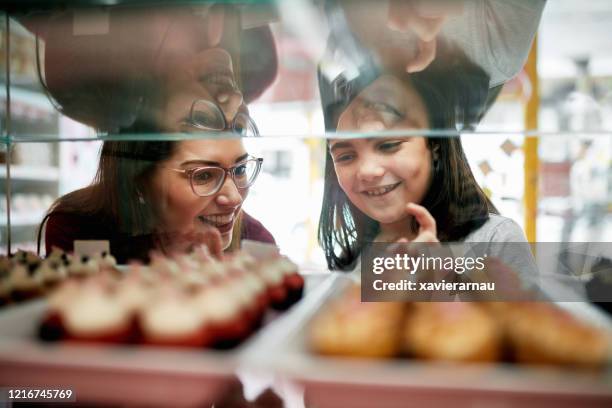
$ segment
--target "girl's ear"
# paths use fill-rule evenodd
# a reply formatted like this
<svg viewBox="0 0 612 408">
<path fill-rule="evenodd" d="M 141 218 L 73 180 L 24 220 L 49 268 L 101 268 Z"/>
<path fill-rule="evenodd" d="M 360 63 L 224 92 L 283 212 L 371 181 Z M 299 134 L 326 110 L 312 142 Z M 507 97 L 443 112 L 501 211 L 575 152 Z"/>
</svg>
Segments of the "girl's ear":
<svg viewBox="0 0 612 408">
<path fill-rule="evenodd" d="M 439 158 L 440 145 L 434 142 L 435 143 L 432 143 L 430 148 L 431 150 L 432 155 L 432 159 L 436 162 Z"/>
</svg>

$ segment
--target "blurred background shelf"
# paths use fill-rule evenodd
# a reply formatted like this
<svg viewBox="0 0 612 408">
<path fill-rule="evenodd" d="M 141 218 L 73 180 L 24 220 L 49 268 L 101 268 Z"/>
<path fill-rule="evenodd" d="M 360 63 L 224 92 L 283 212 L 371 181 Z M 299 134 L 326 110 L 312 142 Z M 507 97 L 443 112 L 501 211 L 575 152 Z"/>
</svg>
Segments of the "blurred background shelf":
<svg viewBox="0 0 612 408">
<path fill-rule="evenodd" d="M 42 181 L 57 182 L 59 178 L 59 167 L 45 166 L 21 165 L 11 165 L 10 172 L 11 178 L 15 180 L 23 180 Z M 2 165 L 0 168 L 0 179 L 7 178 L 7 172 L 6 165 Z"/>
</svg>

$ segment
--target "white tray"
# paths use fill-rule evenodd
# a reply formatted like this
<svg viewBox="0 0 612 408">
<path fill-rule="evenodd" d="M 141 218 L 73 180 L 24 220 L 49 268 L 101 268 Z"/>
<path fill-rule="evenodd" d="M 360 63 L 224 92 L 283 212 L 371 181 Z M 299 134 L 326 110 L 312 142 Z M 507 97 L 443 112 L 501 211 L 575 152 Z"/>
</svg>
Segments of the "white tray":
<svg viewBox="0 0 612 408">
<path fill-rule="evenodd" d="M 236 380 L 233 373 L 245 356 L 257 352 L 258 339 L 265 332 L 291 315 L 292 309 L 277 317 L 273 311 L 265 317 L 269 322 L 250 338 L 233 350 L 223 351 L 143 346 L 105 346 L 68 343 L 47 343 L 39 341 L 36 336 L 37 327 L 45 310 L 45 300 L 38 300 L 8 307 L 0 311 L 0 385 L 5 386 L 70 388 L 75 392 L 77 401 L 107 404 L 132 404 L 148 406 L 200 406 L 213 401 L 220 395 Z M 314 288 L 330 275 L 306 275 L 305 293 L 314 292 Z"/>
<path fill-rule="evenodd" d="M 602 372 L 590 372 L 548 367 L 522 366 L 511 364 L 460 364 L 424 362 L 416 360 L 386 360 L 348 359 L 317 356 L 310 353 L 305 342 L 308 324 L 317 311 L 331 298 L 339 296 L 352 281 L 343 275 L 321 285 L 317 294 L 306 299 L 291 314 L 292 320 L 285 319 L 261 335 L 258 354 L 250 355 L 250 366 L 263 370 L 274 370 L 277 374 L 290 378 L 305 387 L 306 406 L 327 407 L 351 406 L 356 407 L 437 406 L 470 407 L 563 407 L 567 406 L 584 407 L 591 406 L 612 407 L 612 363 Z M 589 305 L 580 303 L 560 304 L 593 324 L 610 329 L 610 319 Z"/>
</svg>

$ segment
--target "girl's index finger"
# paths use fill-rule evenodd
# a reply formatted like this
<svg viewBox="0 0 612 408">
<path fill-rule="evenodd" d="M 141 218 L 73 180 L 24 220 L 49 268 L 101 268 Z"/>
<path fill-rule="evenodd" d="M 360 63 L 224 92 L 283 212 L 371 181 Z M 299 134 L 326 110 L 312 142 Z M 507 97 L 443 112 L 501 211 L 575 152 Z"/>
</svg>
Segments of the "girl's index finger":
<svg viewBox="0 0 612 408">
<path fill-rule="evenodd" d="M 428 232 L 437 237 L 437 231 L 435 219 L 433 217 L 426 208 L 420 205 L 413 203 L 408 203 L 406 207 L 407 213 L 411 215 L 415 218 L 419 225 L 419 234 L 424 232 Z"/>
</svg>

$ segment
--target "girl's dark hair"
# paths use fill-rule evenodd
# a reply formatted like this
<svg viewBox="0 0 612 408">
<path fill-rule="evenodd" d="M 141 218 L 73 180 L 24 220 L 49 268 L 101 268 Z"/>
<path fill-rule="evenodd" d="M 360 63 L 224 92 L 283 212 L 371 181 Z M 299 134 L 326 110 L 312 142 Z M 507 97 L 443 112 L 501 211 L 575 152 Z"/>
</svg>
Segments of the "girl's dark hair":
<svg viewBox="0 0 612 408">
<path fill-rule="evenodd" d="M 471 127 L 479 121 L 486 110 L 489 99 L 489 77 L 482 69 L 471 62 L 461 50 L 442 43 L 438 50 L 438 58 L 422 72 L 412 74 L 389 72 L 394 76 L 410 83 L 422 98 L 427 109 L 430 127 L 437 130 L 443 129 L 462 130 Z M 421 204 L 428 209 L 436 221 L 439 241 L 458 241 L 486 222 L 490 213 L 498 212 L 478 185 L 467 162 L 459 137 L 427 137 L 427 145 L 430 151 L 436 151 L 438 159 L 433 161 L 430 186 Z M 326 148 L 325 179 L 323 199 L 318 231 L 319 244 L 323 247 L 329 269 L 351 270 L 365 244 L 373 241 L 379 231 L 379 224 L 354 206 L 340 187 L 330 152 Z M 359 91 L 346 98 L 342 106 L 333 104 L 324 105 L 327 126 L 336 127 L 339 115 L 356 95 Z M 413 231 L 418 227 L 414 221 Z"/>
</svg>

